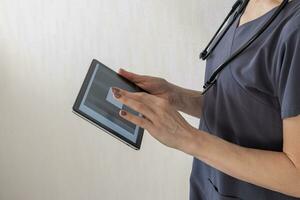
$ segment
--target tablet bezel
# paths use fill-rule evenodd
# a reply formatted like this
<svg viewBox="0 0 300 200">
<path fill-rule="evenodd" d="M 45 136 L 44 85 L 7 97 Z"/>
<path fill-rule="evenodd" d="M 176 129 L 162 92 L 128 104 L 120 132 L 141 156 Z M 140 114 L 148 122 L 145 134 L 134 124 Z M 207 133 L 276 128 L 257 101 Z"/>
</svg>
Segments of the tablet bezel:
<svg viewBox="0 0 300 200">
<path fill-rule="evenodd" d="M 86 75 L 80 90 L 78 94 L 75 102 L 73 106 L 73 112 L 84 119 L 112 136 L 122 142 L 126 144 L 132 148 L 136 150 L 140 150 L 144 131 L 144 129 L 140 127 L 138 133 L 136 143 L 128 139 L 122 135 L 94 119 L 85 113 L 80 110 L 79 108 L 83 99 L 84 95 L 85 94 L 88 87 L 88 85 L 98 63 L 101 67 L 103 67 L 115 73 L 122 79 L 130 85 L 136 88 L 138 93 L 139 92 L 144 92 L 144 90 L 140 88 L 131 82 L 119 75 L 113 70 L 109 68 L 94 58 L 93 60 Z"/>
</svg>

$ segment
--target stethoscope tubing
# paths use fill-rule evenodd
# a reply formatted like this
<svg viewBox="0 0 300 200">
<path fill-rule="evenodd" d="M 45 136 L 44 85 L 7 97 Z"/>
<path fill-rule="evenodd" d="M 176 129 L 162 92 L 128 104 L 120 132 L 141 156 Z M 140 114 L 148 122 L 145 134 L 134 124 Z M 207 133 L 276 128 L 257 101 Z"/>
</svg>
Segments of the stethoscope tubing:
<svg viewBox="0 0 300 200">
<path fill-rule="evenodd" d="M 213 86 L 214 86 L 217 81 L 218 77 L 223 70 L 235 59 L 242 53 L 255 41 L 259 38 L 278 16 L 285 7 L 288 4 L 289 0 L 284 0 L 282 4 L 277 8 L 275 12 L 270 18 L 256 34 L 251 38 L 234 53 L 227 59 L 218 67 L 216 69 L 212 74 L 208 80 L 206 82 L 203 87 L 202 95 L 203 95 Z M 236 15 L 232 21 L 235 21 L 236 17 L 241 14 L 242 14 L 243 11 Z M 224 31 L 224 34 L 219 38 L 219 42 L 221 40 L 224 35 L 225 35 L 226 31 Z M 216 45 L 210 51 L 208 54 L 211 54 L 214 49 Z M 246 6 L 243 6 L 245 7 L 241 10 L 244 10 Z M 232 24 L 230 22 L 229 28 Z M 246 4 L 247 2 L 248 4 L 249 0 L 247 0 Z M 209 48 L 209 44 L 208 46 L 207 50 Z M 213 41 L 214 37 L 212 40 Z M 212 43 L 211 41 L 210 44 Z"/>
<path fill-rule="evenodd" d="M 201 53 L 200 55 L 200 59 L 205 60 L 207 59 L 214 50 L 215 48 L 219 43 L 225 34 L 226 34 L 230 27 L 234 22 L 240 12 L 242 12 L 243 8 L 242 10 L 241 8 L 239 12 L 236 12 L 236 11 L 242 3 L 243 5 L 243 0 L 237 0 L 228 14 L 217 31 L 216 32 L 208 44 L 205 48 Z M 226 23 L 232 15 L 235 11 L 236 13 L 233 18 L 229 24 L 222 33 L 219 37 L 219 39 L 215 42 L 213 46 L 211 46 L 215 39 L 223 28 Z M 250 0 L 246 0 L 248 1 Z"/>
</svg>

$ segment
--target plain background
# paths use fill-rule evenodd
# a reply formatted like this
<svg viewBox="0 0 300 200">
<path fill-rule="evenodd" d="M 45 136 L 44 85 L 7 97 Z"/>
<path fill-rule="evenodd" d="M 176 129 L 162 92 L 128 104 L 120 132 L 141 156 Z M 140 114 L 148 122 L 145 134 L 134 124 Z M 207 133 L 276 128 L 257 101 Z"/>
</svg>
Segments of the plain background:
<svg viewBox="0 0 300 200">
<path fill-rule="evenodd" d="M 43 0 L 0 0 L 0 200 L 141 200 L 188 200 L 189 182 L 192 160 L 191 156 L 163 146 L 146 133 L 141 151 L 135 151 L 73 114 L 71 108 L 92 59 L 95 58 L 116 70 L 120 67 L 139 73 L 162 77 L 183 87 L 200 90 L 203 83 L 204 63 L 199 61 L 198 55 L 233 4 L 232 0 L 216 0 L 210 1 L 196 0 Z M 188 121 L 194 126 L 198 126 L 199 120 L 185 115 Z"/>
</svg>

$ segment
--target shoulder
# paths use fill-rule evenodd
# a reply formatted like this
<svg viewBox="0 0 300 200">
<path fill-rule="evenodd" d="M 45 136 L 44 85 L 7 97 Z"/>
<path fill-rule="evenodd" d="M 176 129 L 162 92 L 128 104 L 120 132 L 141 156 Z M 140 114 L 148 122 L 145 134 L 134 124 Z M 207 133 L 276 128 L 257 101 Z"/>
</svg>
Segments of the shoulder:
<svg viewBox="0 0 300 200">
<path fill-rule="evenodd" d="M 300 0 L 294 0 L 290 3 L 294 3 L 293 8 L 288 11 L 287 15 L 283 21 L 283 24 L 281 34 L 282 39 L 286 39 L 293 35 L 299 35 L 300 33 Z"/>
</svg>

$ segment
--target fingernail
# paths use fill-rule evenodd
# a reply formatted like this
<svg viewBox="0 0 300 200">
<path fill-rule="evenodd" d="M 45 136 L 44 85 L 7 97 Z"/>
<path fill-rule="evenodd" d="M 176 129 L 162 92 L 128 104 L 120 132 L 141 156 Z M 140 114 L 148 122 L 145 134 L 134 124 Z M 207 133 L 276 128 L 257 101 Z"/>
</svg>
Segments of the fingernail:
<svg viewBox="0 0 300 200">
<path fill-rule="evenodd" d="M 112 87 L 114 88 L 112 88 L 112 92 L 114 96 L 114 97 L 119 98 L 121 97 L 120 92 L 121 91 L 117 88 Z"/>
<path fill-rule="evenodd" d="M 120 98 L 122 96 L 118 93 L 116 93 L 113 95 L 117 98 Z"/>
<path fill-rule="evenodd" d="M 127 112 L 123 110 L 122 109 L 120 113 L 122 116 L 126 116 L 127 114 Z"/>
<path fill-rule="evenodd" d="M 113 87 L 112 90 L 113 93 L 115 94 L 120 92 L 121 91 L 117 88 Z"/>
</svg>

